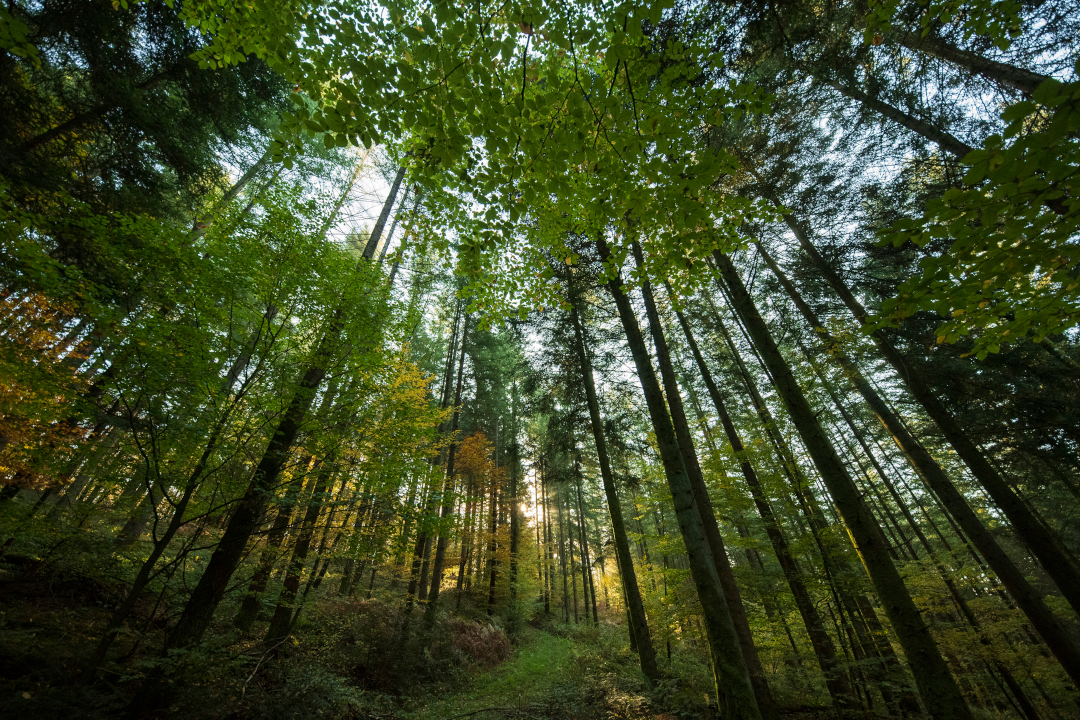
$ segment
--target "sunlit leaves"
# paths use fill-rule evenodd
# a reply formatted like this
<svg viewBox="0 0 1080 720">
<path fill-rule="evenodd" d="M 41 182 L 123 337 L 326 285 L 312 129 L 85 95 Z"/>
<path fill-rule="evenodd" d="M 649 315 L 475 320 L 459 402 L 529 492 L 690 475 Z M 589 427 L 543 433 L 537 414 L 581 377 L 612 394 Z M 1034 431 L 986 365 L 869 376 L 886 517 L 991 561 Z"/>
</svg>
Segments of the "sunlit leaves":
<svg viewBox="0 0 1080 720">
<path fill-rule="evenodd" d="M 948 190 L 940 199 L 929 201 L 924 217 L 899 221 L 882 237 L 898 246 L 908 241 L 923 247 L 932 240 L 949 242 L 949 253 L 925 258 L 921 263 L 922 274 L 902 283 L 899 296 L 884 301 L 882 325 L 894 322 L 919 310 L 935 311 L 946 319 L 937 332 L 938 342 L 949 343 L 971 334 L 977 356 L 999 351 L 1001 344 L 1029 337 L 1039 340 L 1080 324 L 1080 286 L 1076 273 L 1080 257 L 1077 240 L 1080 229 L 1080 203 L 1077 199 L 1080 152 L 1076 134 L 1080 129 L 1080 83 L 1063 84 L 1052 80 L 1041 85 L 1031 100 L 1015 104 L 1002 114 L 1009 125 L 1002 136 L 993 136 L 963 160 L 971 168 L 964 177 L 965 187 Z"/>
</svg>

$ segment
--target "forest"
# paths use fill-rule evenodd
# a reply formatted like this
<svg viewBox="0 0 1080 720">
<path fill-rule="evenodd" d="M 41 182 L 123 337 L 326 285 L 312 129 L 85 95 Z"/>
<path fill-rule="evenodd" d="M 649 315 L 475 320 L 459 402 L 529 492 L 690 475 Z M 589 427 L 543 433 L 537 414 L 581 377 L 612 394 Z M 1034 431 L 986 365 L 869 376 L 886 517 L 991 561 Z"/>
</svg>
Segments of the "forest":
<svg viewBox="0 0 1080 720">
<path fill-rule="evenodd" d="M 15 719 L 402 720 L 857 720 L 1067 720 L 1080 715 L 1080 5 L 1052 0 L 8 0 L 0 12 L 0 717 Z"/>
</svg>

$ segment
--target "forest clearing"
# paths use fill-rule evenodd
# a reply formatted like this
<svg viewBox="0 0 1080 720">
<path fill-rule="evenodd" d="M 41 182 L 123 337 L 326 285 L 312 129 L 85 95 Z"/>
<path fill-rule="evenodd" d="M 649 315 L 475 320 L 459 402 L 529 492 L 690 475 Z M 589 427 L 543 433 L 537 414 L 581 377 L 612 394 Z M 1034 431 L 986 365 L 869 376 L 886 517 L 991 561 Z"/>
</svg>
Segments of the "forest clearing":
<svg viewBox="0 0 1080 720">
<path fill-rule="evenodd" d="M 1080 713 L 1080 5 L 1059 0 L 656 0 L 8 0 L 0 19 L 0 718 L 35 719 L 618 720 L 857 720 L 1069 720 Z"/>
</svg>

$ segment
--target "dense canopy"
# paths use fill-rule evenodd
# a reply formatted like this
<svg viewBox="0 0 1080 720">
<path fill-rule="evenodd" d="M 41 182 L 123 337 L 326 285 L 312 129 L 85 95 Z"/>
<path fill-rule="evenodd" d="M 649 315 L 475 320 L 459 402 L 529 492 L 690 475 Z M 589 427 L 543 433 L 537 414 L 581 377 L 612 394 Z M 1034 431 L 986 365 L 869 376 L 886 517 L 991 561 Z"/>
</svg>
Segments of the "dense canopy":
<svg viewBox="0 0 1080 720">
<path fill-rule="evenodd" d="M 418 2 L 331 0 L 14 0 L 0 9 L 0 591 L 0 710 L 13 717 L 641 718 L 1065 718 L 1080 704 L 1080 9 L 1059 0 L 834 3 L 731 1 Z"/>
</svg>

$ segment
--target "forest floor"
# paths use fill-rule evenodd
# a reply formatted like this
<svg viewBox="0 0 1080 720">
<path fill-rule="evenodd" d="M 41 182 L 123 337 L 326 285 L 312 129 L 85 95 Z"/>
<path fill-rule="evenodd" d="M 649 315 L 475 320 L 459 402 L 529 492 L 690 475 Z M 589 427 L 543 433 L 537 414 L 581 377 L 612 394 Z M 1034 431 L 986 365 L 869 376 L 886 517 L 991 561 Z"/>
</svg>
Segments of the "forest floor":
<svg viewBox="0 0 1080 720">
<path fill-rule="evenodd" d="M 671 676 L 685 678 L 647 689 L 616 612 L 601 605 L 599 626 L 569 623 L 544 611 L 536 601 L 522 601 L 511 632 L 508 617 L 488 617 L 485 602 L 474 604 L 468 595 L 439 617 L 431 634 L 405 633 L 401 603 L 392 585 L 379 585 L 372 599 L 348 599 L 330 595 L 311 604 L 287 652 L 271 659 L 255 636 L 238 634 L 229 621 L 235 608 L 224 606 L 204 648 L 192 653 L 173 704 L 156 717 L 192 720 L 446 720 L 470 718 L 485 720 L 646 720 L 709 716 L 695 682 L 686 683 L 687 667 L 671 667 Z M 86 686 L 76 680 L 113 605 L 123 597 L 131 567 L 111 545 L 91 531 L 39 555 L 7 554 L 0 559 L 0 716 L 29 720 L 75 717 L 87 720 L 122 718 L 144 674 L 155 661 L 167 624 L 182 605 L 182 596 L 146 594 L 95 683 Z"/>
<path fill-rule="evenodd" d="M 629 720 L 675 720 L 676 716 L 656 711 L 638 676 L 636 665 L 629 657 L 613 657 L 606 651 L 616 627 L 546 630 L 527 626 L 518 634 L 518 644 L 509 660 L 478 675 L 462 690 L 447 695 L 438 690 L 431 694 L 419 694 L 409 699 L 400 715 L 403 720 L 452 720 L 458 718 L 511 718 L 516 720 L 625 718 Z"/>
<path fill-rule="evenodd" d="M 514 652 L 510 660 L 480 675 L 465 689 L 458 693 L 439 697 L 418 697 L 414 700 L 423 702 L 422 706 L 412 711 L 406 710 L 401 715 L 408 720 L 447 720 L 453 717 L 480 717 L 513 714 L 524 715 L 541 713 L 549 709 L 553 699 L 565 696 L 570 687 L 570 666 L 573 659 L 574 644 L 570 639 L 528 626 L 521 635 L 519 646 Z"/>
</svg>

